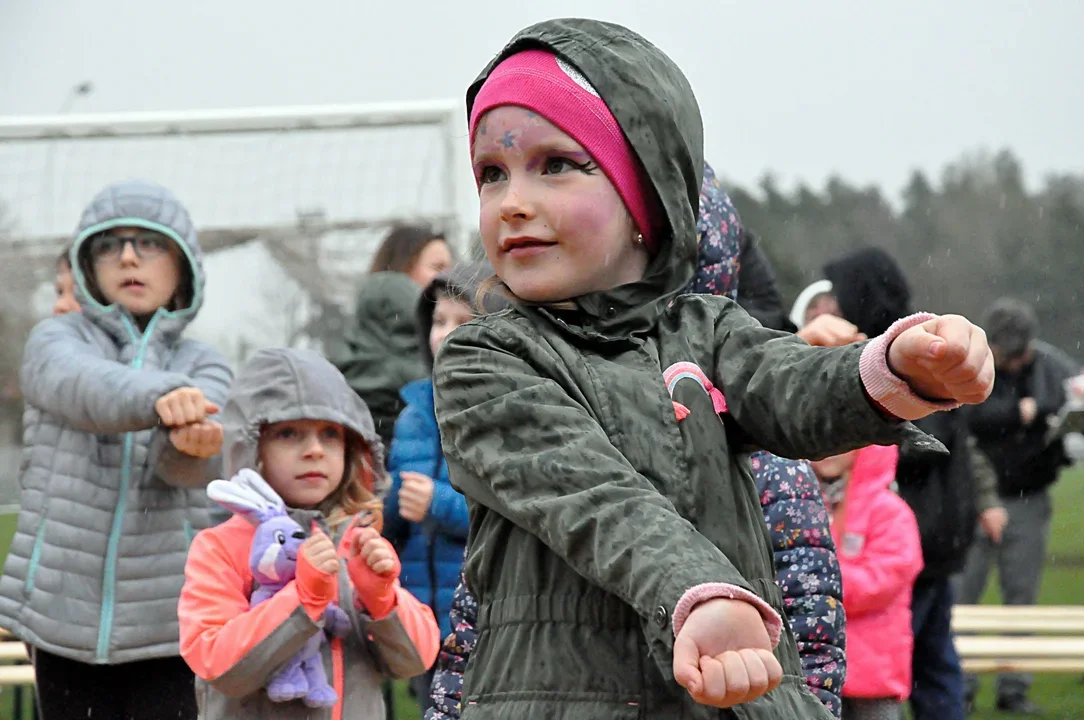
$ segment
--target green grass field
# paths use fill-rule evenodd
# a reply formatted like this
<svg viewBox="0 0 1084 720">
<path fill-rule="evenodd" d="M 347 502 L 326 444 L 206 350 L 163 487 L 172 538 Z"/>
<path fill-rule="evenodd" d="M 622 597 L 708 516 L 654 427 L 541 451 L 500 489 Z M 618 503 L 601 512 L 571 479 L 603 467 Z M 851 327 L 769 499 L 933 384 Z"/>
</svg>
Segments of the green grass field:
<svg viewBox="0 0 1084 720">
<path fill-rule="evenodd" d="M 1084 470 L 1077 470 L 1066 474 L 1055 488 L 1055 509 L 1049 559 L 1044 578 L 1040 602 L 1044 604 L 1084 604 L 1084 544 L 1081 540 L 1084 530 Z M 1072 674 L 1037 676 L 1032 698 L 1045 709 L 1047 720 L 1081 720 L 1084 716 L 1084 678 Z M 1008 720 L 1013 716 L 993 711 L 993 677 L 984 679 L 977 712 L 971 717 L 977 720 Z M 396 683 L 395 694 L 395 720 L 419 720 L 419 713 L 407 693 L 405 683 Z M 15 528 L 15 516 L 0 516 L 0 557 L 5 557 Z M 14 718 L 13 689 L 5 688 L 0 691 L 0 719 Z M 984 602 L 994 603 L 999 601 L 996 578 L 992 576 L 990 587 Z M 24 712 L 24 719 L 31 716 Z"/>
</svg>

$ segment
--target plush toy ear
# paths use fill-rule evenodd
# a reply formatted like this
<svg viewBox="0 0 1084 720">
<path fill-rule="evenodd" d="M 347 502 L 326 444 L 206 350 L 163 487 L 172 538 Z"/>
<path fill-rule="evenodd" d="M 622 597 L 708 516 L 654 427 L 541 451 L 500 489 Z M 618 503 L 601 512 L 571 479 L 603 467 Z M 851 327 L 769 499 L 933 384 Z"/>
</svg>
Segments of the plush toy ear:
<svg viewBox="0 0 1084 720">
<path fill-rule="evenodd" d="M 259 474 L 248 468 L 242 470 L 229 481 L 221 480 L 213 480 L 207 487 L 208 497 L 228 510 L 245 518 L 254 525 L 258 525 L 273 517 L 286 514 L 285 505 L 281 499 Z"/>
</svg>

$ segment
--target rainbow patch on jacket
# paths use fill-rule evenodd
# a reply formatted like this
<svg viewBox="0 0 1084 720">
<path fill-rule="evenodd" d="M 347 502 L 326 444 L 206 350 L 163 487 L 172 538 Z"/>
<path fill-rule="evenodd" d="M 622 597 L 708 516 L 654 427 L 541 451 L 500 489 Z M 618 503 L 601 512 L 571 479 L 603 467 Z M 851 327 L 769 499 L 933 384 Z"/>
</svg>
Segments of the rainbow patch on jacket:
<svg viewBox="0 0 1084 720">
<path fill-rule="evenodd" d="M 665 370 L 663 375 L 667 390 L 672 400 L 676 418 L 679 422 L 686 418 L 690 413 L 687 407 L 673 399 L 674 389 L 677 383 L 683 379 L 693 379 L 702 387 L 712 400 L 714 411 L 719 414 L 727 412 L 727 404 L 722 391 L 716 388 L 701 368 L 693 362 L 680 362 L 672 365 Z"/>
</svg>

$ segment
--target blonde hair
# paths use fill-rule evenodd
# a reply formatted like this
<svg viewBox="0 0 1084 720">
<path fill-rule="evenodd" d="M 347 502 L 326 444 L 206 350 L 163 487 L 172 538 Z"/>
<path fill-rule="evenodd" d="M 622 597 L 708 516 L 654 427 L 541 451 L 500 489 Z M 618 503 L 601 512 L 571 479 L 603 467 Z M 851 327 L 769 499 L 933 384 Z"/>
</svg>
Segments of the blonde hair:
<svg viewBox="0 0 1084 720">
<path fill-rule="evenodd" d="M 316 507 L 324 514 L 333 529 L 359 515 L 359 525 L 374 527 L 378 532 L 382 531 L 383 519 L 383 504 L 374 491 L 376 476 L 372 464 L 372 456 L 367 444 L 352 432 L 347 431 L 346 460 L 343 478 L 337 488 Z"/>
</svg>

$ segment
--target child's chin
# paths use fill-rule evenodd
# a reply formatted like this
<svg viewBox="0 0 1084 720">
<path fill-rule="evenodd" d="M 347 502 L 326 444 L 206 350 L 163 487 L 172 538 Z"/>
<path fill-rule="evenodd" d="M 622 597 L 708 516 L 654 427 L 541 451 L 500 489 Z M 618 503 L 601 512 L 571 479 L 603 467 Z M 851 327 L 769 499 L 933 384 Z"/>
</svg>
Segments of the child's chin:
<svg viewBox="0 0 1084 720">
<path fill-rule="evenodd" d="M 285 499 L 288 505 L 295 508 L 304 509 L 315 507 L 321 503 L 327 495 L 325 488 L 306 487 L 293 489 Z"/>
</svg>

